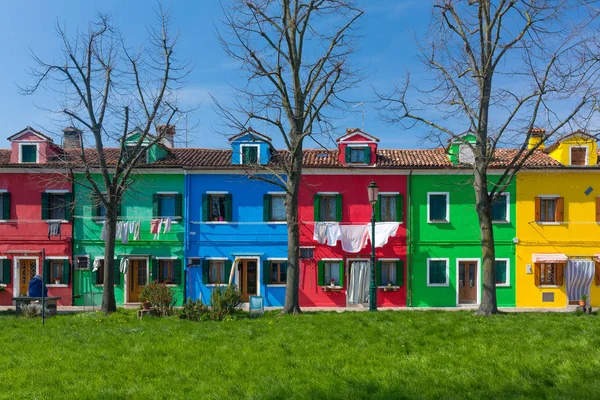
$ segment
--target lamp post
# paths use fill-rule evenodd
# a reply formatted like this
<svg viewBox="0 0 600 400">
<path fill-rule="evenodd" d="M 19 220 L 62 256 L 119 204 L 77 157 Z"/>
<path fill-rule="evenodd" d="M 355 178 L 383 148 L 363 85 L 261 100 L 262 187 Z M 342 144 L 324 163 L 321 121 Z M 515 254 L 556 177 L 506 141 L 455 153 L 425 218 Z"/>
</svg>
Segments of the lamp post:
<svg viewBox="0 0 600 400">
<path fill-rule="evenodd" d="M 376 296 L 377 294 L 376 290 L 377 290 L 375 278 L 375 205 L 378 200 L 379 190 L 378 186 L 373 179 L 367 187 L 368 191 L 368 200 L 372 207 L 371 228 L 372 229 L 371 242 L 372 249 L 371 250 L 371 281 L 370 285 L 369 306 L 369 311 L 377 311 L 377 300 Z"/>
</svg>

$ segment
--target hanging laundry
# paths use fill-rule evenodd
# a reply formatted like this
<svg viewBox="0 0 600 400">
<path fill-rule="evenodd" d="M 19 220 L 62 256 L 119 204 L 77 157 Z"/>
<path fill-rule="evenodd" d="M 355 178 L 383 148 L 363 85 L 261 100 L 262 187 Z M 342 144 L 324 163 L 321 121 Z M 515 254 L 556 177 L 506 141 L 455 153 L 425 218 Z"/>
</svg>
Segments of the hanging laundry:
<svg viewBox="0 0 600 400">
<path fill-rule="evenodd" d="M 121 237 L 122 222 L 118 221 L 120 222 L 117 222 L 116 227 L 115 238 L 117 238 Z"/>
<path fill-rule="evenodd" d="M 123 222 L 121 232 L 121 241 L 123 244 L 127 244 L 129 239 L 129 231 L 128 227 L 129 223 L 127 222 Z"/>
<path fill-rule="evenodd" d="M 134 240 L 140 240 L 140 233 L 141 223 L 140 221 L 136 221 L 135 223 L 134 230 Z"/>
<path fill-rule="evenodd" d="M 51 236 L 60 236 L 61 238 L 61 223 L 59 222 L 48 222 L 48 238 L 49 240 Z"/>
<path fill-rule="evenodd" d="M 158 240 L 160 238 L 160 234 L 164 221 L 162 218 L 160 221 L 159 219 L 158 229 L 157 227 L 157 232 L 154 236 L 154 240 Z"/>
<path fill-rule="evenodd" d="M 135 228 L 135 221 L 131 221 L 127 224 L 129 225 L 129 234 L 134 234 Z"/>
<path fill-rule="evenodd" d="M 396 236 L 400 223 L 398 222 L 377 222 L 375 225 L 375 247 L 378 248 L 383 247 L 388 241 L 390 237 Z M 369 240 L 370 240 L 372 244 L 372 230 L 370 225 L 371 224 L 367 225 L 368 229 Z"/>
<path fill-rule="evenodd" d="M 119 269 L 120 272 L 126 274 L 128 270 L 129 264 L 129 259 L 126 257 L 122 257 L 121 260 L 120 264 Z"/>
<path fill-rule="evenodd" d="M 352 253 L 358 253 L 361 249 L 365 247 L 368 237 L 368 230 L 367 225 L 345 225 L 340 227 L 342 249 L 347 252 Z"/>
<path fill-rule="evenodd" d="M 313 240 L 317 241 L 317 243 L 321 244 L 325 244 L 327 239 L 327 224 L 323 222 L 315 222 L 313 238 Z"/>
<path fill-rule="evenodd" d="M 164 228 L 163 233 L 165 234 L 169 232 L 170 232 L 171 229 L 172 221 L 170 217 L 167 217 L 164 221 Z"/>
<path fill-rule="evenodd" d="M 106 220 L 104 220 L 103 223 L 100 239 L 104 241 L 106 240 Z"/>
<path fill-rule="evenodd" d="M 93 263 L 93 267 L 92 272 L 96 272 L 99 268 L 100 264 L 100 260 L 99 258 L 95 258 Z"/>
<path fill-rule="evenodd" d="M 150 227 L 150 234 L 156 234 L 158 233 L 161 220 L 159 219 L 153 219 L 155 220 L 151 220 Z"/>
<path fill-rule="evenodd" d="M 328 245 L 334 247 L 337 245 L 337 241 L 341 239 L 341 234 L 340 227 L 339 223 L 329 223 L 328 227 L 327 228 L 327 241 Z"/>
<path fill-rule="evenodd" d="M 314 231 L 313 240 L 316 240 L 318 243 L 323 244 L 327 243 L 331 246 L 336 246 L 337 242 L 340 238 L 340 232 L 339 223 L 335 222 L 316 222 Z"/>
</svg>

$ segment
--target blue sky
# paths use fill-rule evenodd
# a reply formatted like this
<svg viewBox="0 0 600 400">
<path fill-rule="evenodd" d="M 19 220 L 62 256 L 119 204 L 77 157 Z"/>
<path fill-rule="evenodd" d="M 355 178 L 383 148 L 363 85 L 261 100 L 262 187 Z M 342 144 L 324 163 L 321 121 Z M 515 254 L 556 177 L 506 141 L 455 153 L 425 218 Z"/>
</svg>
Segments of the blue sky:
<svg viewBox="0 0 600 400">
<path fill-rule="evenodd" d="M 77 28 L 85 28 L 98 12 L 110 13 L 115 24 L 121 29 L 128 44 L 143 43 L 146 36 L 146 27 L 155 21 L 154 10 L 157 4 L 150 1 L 116 1 L 112 0 L 94 1 L 52 1 L 33 0 L 25 2 L 4 2 L 0 20 L 0 47 L 3 51 L 3 61 L 0 65 L 0 139 L 5 138 L 29 125 L 50 134 L 56 134 L 59 130 L 48 110 L 57 105 L 51 92 L 40 92 L 30 97 L 19 94 L 17 85 L 32 83 L 26 71 L 34 65 L 28 51 L 33 51 L 43 59 L 51 60 L 60 54 L 60 43 L 54 32 L 55 21 L 66 24 L 68 30 L 73 31 Z M 347 94 L 353 101 L 365 101 L 365 130 L 381 139 L 381 148 L 423 148 L 417 129 L 407 131 L 398 126 L 392 126 L 381 120 L 375 107 L 372 87 L 382 90 L 390 87 L 391 83 L 399 82 L 407 68 L 416 73 L 420 68 L 412 36 L 413 32 L 419 35 L 426 30 L 431 10 L 430 2 L 419 0 L 362 0 L 361 5 L 366 14 L 360 22 L 362 38 L 359 52 L 355 55 L 354 64 L 369 74 L 367 80 Z M 227 143 L 224 137 L 215 133 L 215 129 L 219 129 L 219 120 L 213 109 L 209 93 L 225 103 L 232 97 L 230 85 L 240 83 L 240 72 L 236 64 L 224 54 L 215 37 L 215 27 L 221 19 L 221 9 L 218 0 L 166 1 L 162 3 L 171 10 L 174 29 L 180 33 L 179 55 L 196 65 L 181 94 L 182 101 L 190 106 L 200 103 L 200 107 L 188 116 L 190 126 L 196 127 L 190 134 L 190 147 L 226 147 Z M 341 137 L 346 127 L 360 127 L 362 123 L 359 106 L 354 111 L 340 114 L 337 123 Z M 182 119 L 178 124 L 178 133 L 183 134 L 185 124 Z M 8 147 L 8 142 L 3 142 L 0 147 Z M 229 135 L 236 132 L 222 132 Z"/>
</svg>

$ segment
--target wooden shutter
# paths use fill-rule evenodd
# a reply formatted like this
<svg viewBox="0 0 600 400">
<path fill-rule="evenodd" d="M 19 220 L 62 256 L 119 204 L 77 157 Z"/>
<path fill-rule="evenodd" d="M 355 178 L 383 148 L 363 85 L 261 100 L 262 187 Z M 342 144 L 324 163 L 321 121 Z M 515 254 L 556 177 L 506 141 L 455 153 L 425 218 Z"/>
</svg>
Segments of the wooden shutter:
<svg viewBox="0 0 600 400">
<path fill-rule="evenodd" d="M 210 210 L 209 209 L 209 195 L 207 194 L 203 194 L 202 197 L 202 221 L 205 222 L 209 221 Z"/>
<path fill-rule="evenodd" d="M 598 286 L 600 286 L 600 264 L 599 262 L 595 262 L 595 284 Z"/>
<path fill-rule="evenodd" d="M 3 203 L 2 218 L 0 219 L 6 220 L 10 220 L 10 193 L 6 192 L 4 192 L 5 193 L 2 193 Z"/>
<path fill-rule="evenodd" d="M 65 193 L 64 196 L 65 217 L 65 220 L 70 221 L 72 218 L 72 213 L 74 205 L 73 198 L 73 194 L 71 193 Z"/>
<path fill-rule="evenodd" d="M 159 279 L 159 260 L 156 258 L 152 258 L 151 263 L 152 261 L 151 275 L 152 281 L 158 281 Z"/>
<path fill-rule="evenodd" d="M 113 264 L 114 278 L 114 285 L 120 285 L 121 281 L 121 273 L 119 269 L 120 261 L 119 263 L 120 260 L 116 259 L 118 260 L 113 260 L 114 266 Z M 105 268 L 107 267 L 106 260 L 105 261 Z"/>
<path fill-rule="evenodd" d="M 315 194 L 314 197 L 314 221 L 316 222 L 321 221 L 320 214 L 320 196 L 319 194 Z"/>
<path fill-rule="evenodd" d="M 600 222 L 600 197 L 597 197 L 596 200 L 596 222 Z"/>
<path fill-rule="evenodd" d="M 326 284 L 324 283 L 325 277 L 325 261 L 318 261 L 318 268 L 317 280 L 318 286 L 323 286 Z"/>
<path fill-rule="evenodd" d="M 153 194 L 152 197 L 152 215 L 155 219 L 156 218 L 161 216 L 160 209 L 160 199 L 158 194 Z"/>
<path fill-rule="evenodd" d="M 556 278 L 556 282 L 555 282 L 557 286 L 562 286 L 564 282 L 564 270 L 565 264 L 557 264 L 555 268 L 556 268 L 555 274 Z"/>
<path fill-rule="evenodd" d="M 338 193 L 335 197 L 336 203 L 336 221 L 338 222 L 342 222 L 343 217 L 342 208 L 342 195 Z"/>
<path fill-rule="evenodd" d="M 182 272 L 182 263 L 181 259 L 175 259 L 174 262 L 174 284 L 179 285 L 181 284 Z"/>
<path fill-rule="evenodd" d="M 269 194 L 264 194 L 263 197 L 263 219 L 266 223 L 267 222 L 271 220 L 271 195 Z"/>
<path fill-rule="evenodd" d="M 339 265 L 339 275 L 340 277 L 339 282 L 339 286 L 344 287 L 344 261 L 342 260 L 340 260 Z"/>
<path fill-rule="evenodd" d="M 183 201 L 182 194 L 178 194 L 175 194 L 175 216 L 181 218 L 183 218 Z"/>
<path fill-rule="evenodd" d="M 535 286 L 540 286 L 541 284 L 541 266 L 539 263 L 535 263 L 537 264 L 534 264 L 534 274 Z"/>
<path fill-rule="evenodd" d="M 380 261 L 376 261 L 376 269 L 375 273 L 376 277 L 376 286 L 381 286 L 382 284 L 382 262 Z"/>
<path fill-rule="evenodd" d="M 225 270 L 225 282 L 223 282 L 227 284 L 229 283 L 229 279 L 231 275 L 231 272 L 233 268 L 233 262 L 230 260 L 225 260 L 224 264 Z"/>
<path fill-rule="evenodd" d="M 381 220 L 381 209 L 382 195 L 378 195 L 378 198 L 374 208 L 375 220 L 378 222 L 382 221 Z"/>
<path fill-rule="evenodd" d="M 269 284 L 272 282 L 271 279 L 270 268 L 271 270 L 271 265 L 270 261 L 266 260 L 264 261 L 263 262 L 263 284 Z"/>
<path fill-rule="evenodd" d="M 404 199 L 402 195 L 401 196 L 400 194 L 395 196 L 396 198 L 396 222 L 403 222 Z"/>
<path fill-rule="evenodd" d="M 396 260 L 396 285 L 399 286 L 404 286 L 404 263 L 402 260 L 398 260 L 397 262 Z"/>
<path fill-rule="evenodd" d="M 209 277 L 210 261 L 208 260 L 202 260 L 201 266 L 202 268 L 202 283 L 204 284 L 208 284 L 209 282 Z"/>
<path fill-rule="evenodd" d="M 225 194 L 225 220 L 229 222 L 233 221 L 232 214 L 232 196 L 229 192 L 228 194 Z"/>
<path fill-rule="evenodd" d="M 371 162 L 371 148 L 368 146 L 364 148 L 364 158 L 365 164 L 369 165 Z"/>
<path fill-rule="evenodd" d="M 555 221 L 558 222 L 563 222 L 564 220 L 564 198 L 562 197 L 558 197 L 560 198 L 556 198 L 555 211 L 556 212 L 555 217 Z"/>
<path fill-rule="evenodd" d="M 62 275 L 62 284 L 67 284 L 67 286 L 70 282 L 70 263 L 68 259 L 64 259 L 66 260 L 63 260 Z"/>
<path fill-rule="evenodd" d="M 41 210 L 42 220 L 48 220 L 49 218 L 49 194 L 44 192 L 42 193 L 41 204 Z"/>
<path fill-rule="evenodd" d="M 345 156 L 344 161 L 346 164 L 350 163 L 351 159 L 351 148 L 347 145 L 346 144 L 345 151 Z"/>
<path fill-rule="evenodd" d="M 539 197 L 535 197 L 535 221 L 541 221 L 541 198 Z"/>
<path fill-rule="evenodd" d="M 10 284 L 11 282 L 11 275 L 12 277 L 11 270 L 11 263 L 9 259 L 3 259 L 2 262 L 3 269 L 2 276 L 2 283 L 5 284 Z"/>
<path fill-rule="evenodd" d="M 43 273 L 44 283 L 49 284 L 50 282 L 50 260 L 47 260 L 47 259 L 43 261 Z"/>
</svg>

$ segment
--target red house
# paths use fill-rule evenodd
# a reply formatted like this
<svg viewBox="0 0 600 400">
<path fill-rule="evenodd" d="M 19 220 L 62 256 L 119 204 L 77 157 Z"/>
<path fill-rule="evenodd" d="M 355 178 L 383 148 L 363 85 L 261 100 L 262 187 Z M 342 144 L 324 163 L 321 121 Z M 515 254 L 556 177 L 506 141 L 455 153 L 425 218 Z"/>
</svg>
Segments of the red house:
<svg viewBox="0 0 600 400">
<path fill-rule="evenodd" d="M 375 207 L 376 221 L 376 258 L 377 304 L 383 307 L 406 306 L 406 276 L 405 261 L 406 255 L 405 200 L 407 184 L 406 173 L 398 169 L 402 161 L 401 150 L 377 150 L 379 139 L 357 129 L 348 129 L 346 135 L 337 140 L 338 150 L 306 150 L 304 156 L 304 166 L 299 202 L 301 259 L 300 282 L 300 305 L 305 307 L 316 306 L 333 306 L 344 307 L 360 306 L 368 302 L 368 290 L 370 283 L 370 269 L 371 243 L 369 237 L 372 208 L 368 201 L 367 186 L 373 179 L 379 187 L 379 197 Z"/>
<path fill-rule="evenodd" d="M 61 297 L 58 305 L 72 305 L 71 277 L 72 233 L 71 212 L 72 200 L 72 184 L 60 170 L 60 163 L 57 159 L 64 149 L 54 144 L 51 138 L 27 126 L 27 128 L 8 138 L 11 143 L 11 150 L 0 149 L 0 284 L 5 290 L 0 293 L 0 305 L 11 305 L 13 296 L 26 295 L 29 281 L 36 274 L 42 274 L 42 267 L 48 290 L 48 295 Z"/>
</svg>

